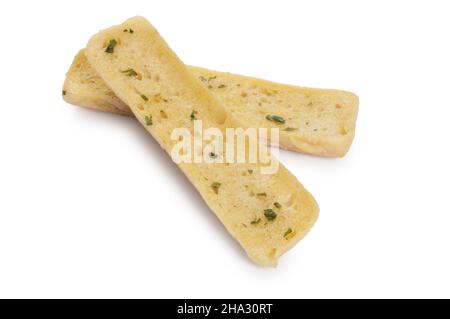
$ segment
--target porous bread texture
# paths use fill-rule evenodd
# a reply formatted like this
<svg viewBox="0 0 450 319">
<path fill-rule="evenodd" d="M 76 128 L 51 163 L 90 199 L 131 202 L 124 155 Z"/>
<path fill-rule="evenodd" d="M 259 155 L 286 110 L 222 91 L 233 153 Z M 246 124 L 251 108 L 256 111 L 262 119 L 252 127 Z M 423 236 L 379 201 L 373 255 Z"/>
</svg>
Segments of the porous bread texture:
<svg viewBox="0 0 450 319">
<path fill-rule="evenodd" d="M 63 88 L 63 99 L 67 102 L 76 105 L 108 112 L 124 115 L 132 115 L 130 109 L 106 86 L 104 82 L 92 68 L 87 60 L 83 50 L 80 50 L 74 59 L 68 72 L 66 73 L 66 77 Z"/>
<path fill-rule="evenodd" d="M 280 128 L 279 144 L 281 148 L 320 156 L 337 157 L 344 156 L 349 149 L 354 138 L 358 107 L 358 97 L 353 93 L 337 90 L 305 88 L 281 84 L 255 78 L 210 70 L 192 66 L 187 66 L 190 72 L 196 77 L 210 90 L 226 109 L 232 113 L 239 123 L 239 127 L 261 127 L 268 128 L 275 127 Z M 66 77 L 64 88 L 66 92 L 64 99 L 69 103 L 121 114 L 131 115 L 131 111 L 125 103 L 118 99 L 91 67 L 85 57 L 83 49 L 77 55 Z M 267 115 L 279 115 L 285 120 L 284 124 L 267 120 Z"/>
<path fill-rule="evenodd" d="M 86 55 L 91 65 L 115 94 L 128 106 L 139 121 L 169 154 L 177 141 L 171 140 L 171 134 L 174 128 L 188 128 L 192 134 L 193 129 L 192 112 L 196 110 L 195 117 L 203 121 L 203 128 L 216 127 L 222 130 L 239 125 L 234 118 L 199 80 L 186 67 L 172 51 L 149 22 L 140 17 L 135 17 L 122 24 L 103 31 L 92 37 L 86 48 Z M 251 259 L 262 266 L 275 266 L 279 257 L 297 243 L 311 228 L 318 216 L 318 207 L 314 199 L 288 170 L 280 164 L 276 174 L 261 174 L 259 170 L 264 164 L 231 163 L 179 163 L 179 167 L 198 191 L 207 204 L 234 238 L 238 241 Z M 113 53 L 104 52 L 112 38 L 117 42 Z M 278 215 L 272 221 L 264 215 L 266 209 L 270 209 Z M 219 188 L 212 187 L 213 183 L 221 183 Z M 226 157 L 225 153 L 218 153 L 219 158 Z M 203 153 L 203 149 L 196 149 L 195 152 Z M 134 32 L 123 32 L 131 28 Z M 151 116 L 152 125 L 147 119 Z M 257 196 L 263 192 L 266 196 Z"/>
</svg>

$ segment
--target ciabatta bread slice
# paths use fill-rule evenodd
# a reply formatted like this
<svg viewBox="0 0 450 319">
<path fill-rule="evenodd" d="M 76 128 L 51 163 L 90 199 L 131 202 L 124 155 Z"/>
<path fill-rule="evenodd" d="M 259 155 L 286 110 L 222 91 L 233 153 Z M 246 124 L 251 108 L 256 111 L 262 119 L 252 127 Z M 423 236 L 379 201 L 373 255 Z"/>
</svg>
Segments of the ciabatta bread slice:
<svg viewBox="0 0 450 319">
<path fill-rule="evenodd" d="M 320 156 L 339 157 L 345 155 L 353 141 L 358 110 L 358 97 L 352 93 L 338 90 L 304 88 L 275 83 L 255 78 L 210 70 L 192 66 L 188 66 L 189 71 L 196 77 L 212 92 L 225 108 L 234 114 L 242 127 L 280 127 L 280 146 L 286 149 Z M 65 94 L 64 99 L 69 103 L 121 114 L 132 115 L 129 107 L 114 95 L 90 66 L 81 50 L 76 57 L 66 77 L 64 88 Z M 281 116 L 285 123 L 270 120 L 272 115 Z"/>
<path fill-rule="evenodd" d="M 122 24 L 103 31 L 92 37 L 86 48 L 86 55 L 91 65 L 117 97 L 128 105 L 137 119 L 169 154 L 178 142 L 170 137 L 175 128 L 186 128 L 192 132 L 195 119 L 201 120 L 204 128 L 215 127 L 224 133 L 225 128 L 238 126 L 235 119 L 200 81 L 186 67 L 172 51 L 151 24 L 143 18 L 135 17 Z M 273 174 L 261 174 L 260 168 L 265 164 L 230 163 L 179 163 L 179 167 L 198 191 L 207 204 L 234 238 L 238 241 L 251 259 L 263 266 L 275 266 L 280 256 L 293 246 L 310 230 L 318 215 L 318 207 L 314 199 L 288 170 L 280 164 L 277 172 Z M 123 31 L 132 29 L 132 33 Z M 217 155 L 226 157 L 225 153 Z M 195 149 L 201 153 L 203 149 Z M 250 137 L 249 142 L 255 141 Z"/>
</svg>

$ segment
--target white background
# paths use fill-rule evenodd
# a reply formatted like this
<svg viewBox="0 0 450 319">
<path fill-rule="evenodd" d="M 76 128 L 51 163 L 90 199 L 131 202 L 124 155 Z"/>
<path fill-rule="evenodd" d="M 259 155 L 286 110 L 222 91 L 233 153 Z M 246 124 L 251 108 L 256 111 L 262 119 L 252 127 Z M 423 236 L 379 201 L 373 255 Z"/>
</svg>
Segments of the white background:
<svg viewBox="0 0 450 319">
<path fill-rule="evenodd" d="M 444 1 L 136 1 L 2 1 L 0 5 L 1 48 L 0 185 L 0 297 L 156 297 L 160 298 L 271 297 L 301 298 L 326 297 L 450 297 L 450 104 L 449 100 L 450 72 L 450 5 Z M 277 269 L 265 269 L 254 265 L 202 201 L 200 197 L 170 159 L 135 120 L 72 106 L 63 102 L 61 92 L 64 75 L 76 53 L 96 31 L 119 23 L 135 14 L 149 18 L 185 63 L 303 86 L 351 90 L 360 96 L 360 108 L 356 138 L 350 152 L 343 159 L 324 159 L 288 152 L 280 152 L 281 160 L 315 196 L 321 208 L 319 220 L 307 237 L 281 259 Z"/>
</svg>

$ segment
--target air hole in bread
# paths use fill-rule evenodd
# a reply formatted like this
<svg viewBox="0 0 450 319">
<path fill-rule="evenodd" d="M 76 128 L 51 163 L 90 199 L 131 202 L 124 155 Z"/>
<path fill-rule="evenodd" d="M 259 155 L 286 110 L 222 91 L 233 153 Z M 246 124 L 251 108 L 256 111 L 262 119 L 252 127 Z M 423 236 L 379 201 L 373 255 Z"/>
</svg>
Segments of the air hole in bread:
<svg viewBox="0 0 450 319">
<path fill-rule="evenodd" d="M 250 197 L 254 197 L 256 194 L 251 186 L 246 184 L 247 185 L 244 185 L 245 190 Z"/>
<path fill-rule="evenodd" d="M 291 207 L 293 205 L 292 194 L 289 194 L 287 198 L 283 201 L 282 200 L 283 204 L 282 205 L 287 208 Z"/>
<path fill-rule="evenodd" d="M 218 111 L 211 111 L 210 114 L 212 115 L 213 119 L 214 120 L 216 124 L 220 125 L 224 124 L 227 119 L 227 115 L 225 111 L 221 110 L 216 110 Z"/>
<path fill-rule="evenodd" d="M 268 253 L 267 256 L 271 258 L 273 258 L 275 255 L 277 251 L 277 250 L 276 248 L 272 248 Z"/>
<path fill-rule="evenodd" d="M 146 77 L 150 80 L 152 79 L 152 74 L 148 66 L 149 65 L 144 65 L 144 69 L 143 72 Z"/>
</svg>

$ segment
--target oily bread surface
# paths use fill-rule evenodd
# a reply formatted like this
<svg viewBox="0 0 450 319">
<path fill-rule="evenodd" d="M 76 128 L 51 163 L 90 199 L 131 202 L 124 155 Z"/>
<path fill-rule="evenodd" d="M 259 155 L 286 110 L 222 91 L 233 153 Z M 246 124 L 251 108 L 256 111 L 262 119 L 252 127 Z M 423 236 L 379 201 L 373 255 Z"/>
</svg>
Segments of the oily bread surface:
<svg viewBox="0 0 450 319">
<path fill-rule="evenodd" d="M 210 70 L 192 66 L 187 66 L 190 72 L 202 82 L 234 117 L 238 120 L 241 127 L 263 127 L 267 128 L 276 127 L 280 129 L 280 146 L 286 149 L 320 156 L 337 157 L 344 156 L 350 147 L 354 138 L 358 108 L 358 97 L 352 93 L 346 91 L 308 88 L 298 87 L 271 82 L 255 78 Z M 76 57 L 66 77 L 64 88 L 66 94 L 63 98 L 69 103 L 121 114 L 132 115 L 129 107 L 114 95 L 92 68 L 81 50 Z M 276 115 L 281 116 L 286 120 L 284 124 L 267 120 L 267 115 Z"/>
<path fill-rule="evenodd" d="M 203 122 L 203 128 L 218 127 L 223 131 L 226 127 L 235 127 L 239 125 L 233 117 L 201 82 L 186 67 L 171 50 L 150 23 L 143 18 L 135 17 L 122 24 L 103 31 L 91 38 L 86 49 L 86 55 L 91 65 L 117 97 L 128 105 L 138 120 L 169 154 L 177 141 L 171 139 L 171 134 L 174 128 L 188 128 L 192 133 L 193 129 L 192 114 L 195 110 L 195 117 Z M 278 172 L 274 174 L 260 174 L 261 164 L 229 163 L 179 163 L 180 168 L 233 237 L 238 241 L 251 259 L 263 266 L 275 266 L 280 256 L 292 247 L 310 230 L 318 215 L 318 207 L 314 199 L 288 170 L 280 164 Z M 118 41 L 113 53 L 106 53 L 105 49 L 112 38 Z M 265 209 L 272 209 L 277 218 L 270 220 L 264 215 Z M 129 76 L 123 73 L 132 68 L 137 75 Z M 210 186 L 214 183 L 221 183 L 217 191 Z M 122 31 L 130 28 L 134 30 L 132 34 Z M 225 157 L 225 153 L 219 153 L 219 157 Z M 202 153 L 202 148 L 193 151 Z M 152 126 L 147 120 L 151 116 Z M 143 94 L 149 99 L 142 100 Z M 257 196 L 264 192 L 266 196 Z"/>
</svg>

